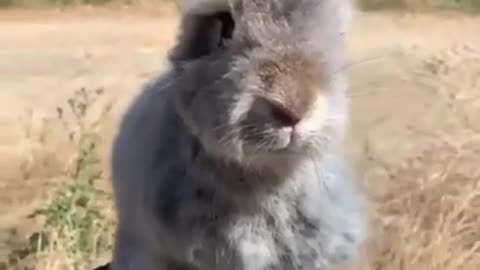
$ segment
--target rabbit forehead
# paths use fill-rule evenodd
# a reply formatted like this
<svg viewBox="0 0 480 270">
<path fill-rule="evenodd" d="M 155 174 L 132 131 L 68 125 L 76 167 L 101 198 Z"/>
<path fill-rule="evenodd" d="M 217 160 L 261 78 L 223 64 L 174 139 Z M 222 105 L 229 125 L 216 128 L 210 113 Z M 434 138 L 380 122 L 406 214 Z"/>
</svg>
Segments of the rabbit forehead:
<svg viewBox="0 0 480 270">
<path fill-rule="evenodd" d="M 278 44 L 274 47 L 261 47 L 255 48 L 235 57 L 232 66 L 234 71 L 245 74 L 246 79 L 251 81 L 258 80 L 254 83 L 270 86 L 280 81 L 286 82 L 286 80 L 294 81 L 298 83 L 322 85 L 327 76 L 328 67 L 326 59 L 321 52 L 309 49 L 308 44 L 306 45 L 299 43 L 292 43 L 288 44 Z"/>
<path fill-rule="evenodd" d="M 351 15 L 351 0 L 232 0 L 231 11 L 235 19 L 240 35 L 245 38 L 261 43 L 267 43 L 276 40 L 297 40 L 301 39 L 315 41 L 319 41 L 318 38 L 322 39 L 332 33 L 336 35 L 341 35 L 346 31 L 346 27 L 349 23 Z M 325 39 L 319 42 L 327 42 Z"/>
<path fill-rule="evenodd" d="M 276 50 L 272 51 L 261 49 L 254 51 L 236 63 L 236 68 L 241 70 L 244 75 L 239 86 L 244 92 L 248 92 L 256 96 L 260 96 L 283 105 L 299 115 L 300 116 L 306 113 L 312 105 L 317 96 L 322 94 L 327 90 L 327 86 L 324 65 L 319 57 L 293 48 L 290 50 Z"/>
</svg>

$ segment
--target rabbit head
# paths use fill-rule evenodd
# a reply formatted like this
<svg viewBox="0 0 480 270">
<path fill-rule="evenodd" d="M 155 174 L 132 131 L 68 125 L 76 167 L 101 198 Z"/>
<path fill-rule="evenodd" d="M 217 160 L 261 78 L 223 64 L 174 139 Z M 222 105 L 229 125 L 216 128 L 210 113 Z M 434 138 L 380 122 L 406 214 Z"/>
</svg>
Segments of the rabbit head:
<svg viewBox="0 0 480 270">
<path fill-rule="evenodd" d="M 179 40 L 170 57 L 174 67 L 178 112 L 192 134 L 209 154 L 222 160 L 236 162 L 246 166 L 264 166 L 280 160 L 292 161 L 323 153 L 341 136 L 346 118 L 346 107 L 345 88 L 341 70 L 343 62 L 342 15 L 341 5 L 335 0 L 230 0 L 228 10 L 211 14 L 190 14 L 184 16 Z"/>
</svg>

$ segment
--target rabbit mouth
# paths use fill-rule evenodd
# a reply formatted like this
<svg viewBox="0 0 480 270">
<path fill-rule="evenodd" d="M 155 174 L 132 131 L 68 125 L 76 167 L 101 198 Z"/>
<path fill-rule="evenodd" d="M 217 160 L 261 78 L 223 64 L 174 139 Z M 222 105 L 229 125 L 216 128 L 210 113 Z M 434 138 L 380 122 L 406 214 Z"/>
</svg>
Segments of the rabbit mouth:
<svg viewBox="0 0 480 270">
<path fill-rule="evenodd" d="M 287 150 L 291 149 L 294 145 L 295 130 L 291 127 L 284 127 L 277 130 L 276 129 L 276 134 L 273 141 L 274 141 L 270 148 L 270 152 L 286 151 Z"/>
<path fill-rule="evenodd" d="M 246 131 L 243 136 L 243 139 L 249 151 L 248 152 L 258 153 L 260 152 L 271 153 L 288 151 L 289 149 L 293 149 L 295 145 L 295 130 L 290 127 L 282 127 L 282 128 L 259 132 L 258 130 L 255 132 Z"/>
</svg>

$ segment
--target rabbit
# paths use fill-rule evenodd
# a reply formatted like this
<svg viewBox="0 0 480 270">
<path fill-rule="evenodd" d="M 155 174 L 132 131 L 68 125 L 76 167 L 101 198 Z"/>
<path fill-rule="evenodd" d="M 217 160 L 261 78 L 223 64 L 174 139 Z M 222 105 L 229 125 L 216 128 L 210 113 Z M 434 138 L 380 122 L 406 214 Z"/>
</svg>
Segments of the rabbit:
<svg viewBox="0 0 480 270">
<path fill-rule="evenodd" d="M 228 0 L 228 6 L 210 13 L 190 11 L 183 13 L 178 40 L 169 55 L 171 68 L 145 87 L 135 99 L 123 117 L 112 147 L 112 179 L 118 221 L 112 264 L 114 270 L 329 270 L 355 260 L 366 233 L 364 196 L 357 187 L 355 172 L 343 154 L 343 140 L 348 121 L 347 86 L 344 71 L 344 42 L 341 5 L 335 0 Z"/>
</svg>

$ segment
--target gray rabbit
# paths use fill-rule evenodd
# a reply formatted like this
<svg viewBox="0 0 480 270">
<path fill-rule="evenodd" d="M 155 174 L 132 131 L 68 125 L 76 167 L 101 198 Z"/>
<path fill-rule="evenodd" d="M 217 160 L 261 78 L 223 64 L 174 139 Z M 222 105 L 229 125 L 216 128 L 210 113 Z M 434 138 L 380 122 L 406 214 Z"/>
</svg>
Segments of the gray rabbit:
<svg viewBox="0 0 480 270">
<path fill-rule="evenodd" d="M 112 265 L 113 270 L 327 270 L 354 259 L 365 235 L 364 206 L 362 194 L 356 189 L 354 176 L 342 155 L 342 140 L 348 117 L 348 102 L 343 68 L 344 60 L 342 1 L 329 0 L 222 0 L 227 4 L 195 13 L 195 4 L 183 13 L 180 35 L 170 55 L 171 68 L 143 90 L 125 114 L 113 146 L 113 183 L 118 219 L 118 225 Z"/>
</svg>

